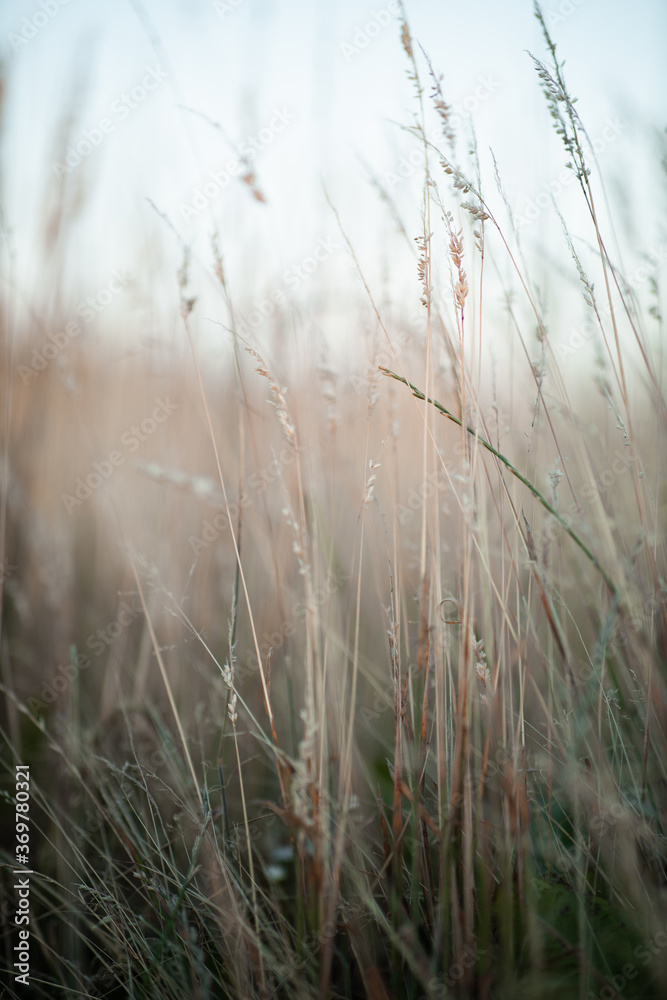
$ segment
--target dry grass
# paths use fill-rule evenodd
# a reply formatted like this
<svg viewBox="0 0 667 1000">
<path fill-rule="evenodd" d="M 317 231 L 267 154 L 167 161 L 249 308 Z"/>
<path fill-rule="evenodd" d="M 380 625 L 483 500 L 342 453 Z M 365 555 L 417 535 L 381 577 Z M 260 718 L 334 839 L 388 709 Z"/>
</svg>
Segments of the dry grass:
<svg viewBox="0 0 667 1000">
<path fill-rule="evenodd" d="M 32 986 L 7 996 L 371 998 L 660 996 L 667 988 L 665 868 L 667 618 L 665 608 L 662 322 L 637 306 L 608 254 L 582 147 L 583 131 L 545 32 L 552 67 L 537 66 L 552 112 L 578 176 L 594 257 L 571 265 L 600 324 L 596 363 L 585 346 L 574 361 L 588 376 L 564 366 L 512 234 L 497 221 L 489 198 L 447 152 L 431 150 L 415 269 L 415 297 L 422 299 L 425 325 L 406 342 L 404 325 L 379 309 L 368 286 L 369 333 L 345 373 L 312 364 L 277 366 L 236 335 L 218 247 L 211 252 L 234 357 L 229 369 L 211 370 L 192 330 L 197 310 L 185 265 L 179 276 L 183 335 L 180 357 L 123 356 L 76 343 L 27 384 L 15 374 L 37 339 L 4 354 L 2 383 L 12 388 L 5 425 L 2 764 L 30 763 L 32 790 Z M 528 320 L 515 313 L 518 350 L 489 377 L 486 270 L 496 254 L 511 261 Z M 11 968 L 13 817 L 10 784 L 3 808 L 3 973 Z M 62 499 L 117 449 L 124 460 L 80 505 Z M 404 23 L 402 41 L 418 96 L 415 135 L 426 144 L 420 57 Z M 449 137 L 446 103 L 433 70 L 435 108 Z M 453 305 L 443 316 L 440 283 L 451 281 Z M 167 401 L 159 415 L 140 441 L 134 429 Z"/>
</svg>

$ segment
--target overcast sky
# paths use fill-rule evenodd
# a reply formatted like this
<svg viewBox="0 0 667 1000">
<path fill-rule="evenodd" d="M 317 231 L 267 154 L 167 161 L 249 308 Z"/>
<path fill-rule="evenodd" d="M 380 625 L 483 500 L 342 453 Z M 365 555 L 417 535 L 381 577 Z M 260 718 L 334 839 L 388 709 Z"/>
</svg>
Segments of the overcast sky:
<svg viewBox="0 0 667 1000">
<path fill-rule="evenodd" d="M 344 290 L 352 276 L 346 255 L 321 249 L 337 233 L 325 187 L 374 282 L 401 256 L 391 250 L 396 228 L 368 183 L 365 163 L 392 192 L 411 236 L 419 234 L 421 170 L 414 168 L 406 180 L 400 176 L 416 143 L 400 126 L 412 123 L 416 107 L 393 2 L 360 3 L 349 0 L 219 0 L 215 3 L 192 0 L 90 0 L 6 2 L 0 7 L 0 32 L 7 78 L 2 158 L 3 209 L 17 252 L 17 279 L 28 298 L 40 284 L 38 239 L 59 172 L 80 185 L 84 200 L 58 264 L 75 297 L 104 287 L 115 269 L 135 275 L 134 316 L 150 330 L 150 295 L 160 297 L 158 279 L 173 297 L 177 240 L 149 203 L 149 198 L 193 247 L 196 262 L 209 263 L 209 233 L 217 227 L 232 286 L 246 308 L 289 283 L 284 275 L 318 250 L 318 281 Z M 544 44 L 528 0 L 474 0 L 470 3 L 406 0 L 413 37 L 426 48 L 456 114 L 462 155 L 474 120 L 488 192 L 496 199 L 487 148 L 493 147 L 508 196 L 518 216 L 558 177 L 566 158 L 554 137 L 528 50 L 544 59 Z M 549 0 L 542 6 L 589 134 L 598 144 L 600 167 L 612 191 L 625 181 L 637 203 L 620 221 L 638 252 L 657 239 L 652 139 L 667 123 L 667 6 L 660 0 Z M 549 210 L 526 229 L 526 239 L 544 234 Z M 576 192 L 567 190 L 558 207 L 576 206 Z M 250 185 L 239 176 L 250 166 L 256 177 Z M 82 151 L 66 161 L 66 145 Z"/>
</svg>

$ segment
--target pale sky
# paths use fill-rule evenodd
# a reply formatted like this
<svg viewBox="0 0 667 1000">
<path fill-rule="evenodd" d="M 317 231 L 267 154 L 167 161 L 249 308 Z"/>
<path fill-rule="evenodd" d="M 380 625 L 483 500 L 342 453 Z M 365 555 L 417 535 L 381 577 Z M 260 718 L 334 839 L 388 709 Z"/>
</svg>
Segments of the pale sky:
<svg viewBox="0 0 667 1000">
<path fill-rule="evenodd" d="M 383 269 L 396 267 L 403 252 L 390 217 L 368 184 L 362 160 L 390 187 L 411 237 L 420 233 L 420 169 L 394 183 L 416 143 L 399 125 L 411 124 L 416 109 L 393 2 L 355 3 L 350 0 L 251 0 L 122 2 L 118 0 L 4 2 L 0 11 L 0 37 L 7 76 L 2 157 L 2 203 L 17 255 L 16 275 L 23 297 L 38 303 L 44 282 L 41 245 L 46 197 L 65 149 L 58 141 L 66 114 L 73 113 L 67 141 L 87 151 L 86 136 L 100 139 L 67 175 L 82 182 L 85 202 L 56 261 L 73 302 L 106 286 L 115 269 L 133 274 L 133 293 L 120 295 L 105 318 L 158 333 L 162 321 L 157 299 L 174 312 L 178 242 L 148 203 L 150 199 L 194 248 L 193 282 L 206 303 L 203 315 L 214 316 L 197 263 L 210 263 L 209 234 L 217 227 L 232 289 L 245 311 L 272 292 L 290 292 L 285 276 L 337 233 L 324 193 L 325 186 L 379 295 Z M 555 137 L 528 50 L 545 59 L 544 45 L 529 2 L 406 0 L 413 39 L 423 45 L 442 78 L 443 93 L 458 115 L 461 154 L 465 151 L 472 110 L 487 192 L 498 207 L 487 148 L 496 154 L 507 195 L 519 217 L 543 189 L 556 181 L 566 158 Z M 657 0 L 548 0 L 542 5 L 589 135 L 599 143 L 599 164 L 611 192 L 623 181 L 632 189 L 632 209 L 624 195 L 620 221 L 637 253 L 660 240 L 658 189 L 650 138 L 667 125 L 667 5 Z M 318 274 L 300 290 L 325 287 L 335 312 L 359 289 L 345 252 L 319 252 Z M 214 172 L 225 177 L 240 148 L 248 150 L 255 144 L 252 166 L 264 203 L 236 176 L 210 196 L 194 197 Z M 544 211 L 525 235 L 539 244 L 554 225 L 553 213 Z M 558 208 L 577 211 L 576 192 L 566 191 Z M 406 272 L 392 287 L 411 290 L 415 275 Z"/>
</svg>

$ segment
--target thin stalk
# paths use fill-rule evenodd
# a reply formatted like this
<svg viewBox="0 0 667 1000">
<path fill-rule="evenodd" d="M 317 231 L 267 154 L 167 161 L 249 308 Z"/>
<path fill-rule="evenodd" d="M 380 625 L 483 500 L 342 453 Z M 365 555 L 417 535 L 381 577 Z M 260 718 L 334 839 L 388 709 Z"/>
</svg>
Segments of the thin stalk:
<svg viewBox="0 0 667 1000">
<path fill-rule="evenodd" d="M 488 451 L 504 465 L 531 493 L 552 516 L 556 519 L 599 572 L 614 598 L 618 599 L 618 589 L 607 572 L 594 554 L 581 538 L 535 486 L 514 467 L 511 462 L 472 427 L 468 424 L 464 429 L 470 434 Z M 405 378 L 380 365 L 380 370 L 386 375 L 393 378 L 409 387 L 416 398 L 430 403 L 441 413 L 460 427 L 464 426 L 462 421 L 436 400 L 430 397 L 426 398 L 422 392 Z"/>
</svg>

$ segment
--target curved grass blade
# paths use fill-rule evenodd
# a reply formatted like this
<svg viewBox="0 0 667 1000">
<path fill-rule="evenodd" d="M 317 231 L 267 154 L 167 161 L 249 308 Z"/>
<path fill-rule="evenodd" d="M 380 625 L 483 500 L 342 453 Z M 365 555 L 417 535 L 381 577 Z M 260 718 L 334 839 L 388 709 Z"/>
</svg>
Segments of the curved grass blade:
<svg viewBox="0 0 667 1000">
<path fill-rule="evenodd" d="M 472 427 L 466 424 L 465 430 L 470 434 L 488 451 L 502 463 L 531 493 L 541 504 L 559 523 L 599 572 L 614 598 L 618 598 L 617 588 L 604 568 L 595 555 L 580 537 L 534 485 L 516 469 L 510 461 Z M 426 396 L 420 390 L 405 378 L 382 366 L 379 366 L 382 373 L 408 386 L 416 398 L 430 403 L 442 414 L 459 426 L 463 426 L 462 421 L 436 400 Z"/>
</svg>

